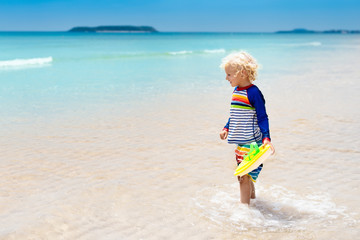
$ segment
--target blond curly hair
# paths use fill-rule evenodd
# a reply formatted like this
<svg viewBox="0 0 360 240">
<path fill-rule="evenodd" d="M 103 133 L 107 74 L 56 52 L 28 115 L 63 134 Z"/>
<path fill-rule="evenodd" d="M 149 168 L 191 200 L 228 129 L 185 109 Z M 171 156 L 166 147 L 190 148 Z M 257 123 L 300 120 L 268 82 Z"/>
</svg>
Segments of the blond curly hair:
<svg viewBox="0 0 360 240">
<path fill-rule="evenodd" d="M 254 81 L 256 79 L 257 75 L 257 70 L 259 66 L 255 58 L 253 57 L 248 53 L 244 51 L 239 51 L 241 52 L 235 52 L 230 54 L 224 58 L 223 57 L 222 62 L 220 66 L 223 70 L 225 67 L 230 66 L 236 69 L 237 70 L 236 75 L 242 71 L 243 70 L 244 70 L 248 77 L 250 81 Z"/>
</svg>

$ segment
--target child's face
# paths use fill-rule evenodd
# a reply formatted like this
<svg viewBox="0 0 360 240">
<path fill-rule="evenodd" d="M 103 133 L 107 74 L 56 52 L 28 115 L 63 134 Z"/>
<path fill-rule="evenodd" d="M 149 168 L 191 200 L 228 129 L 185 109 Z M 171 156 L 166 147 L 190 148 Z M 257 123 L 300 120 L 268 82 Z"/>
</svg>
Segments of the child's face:
<svg viewBox="0 0 360 240">
<path fill-rule="evenodd" d="M 243 87 L 244 87 L 250 84 L 250 83 L 247 77 L 246 79 L 245 73 L 244 75 L 235 68 L 229 65 L 225 67 L 226 76 L 226 80 L 228 80 L 229 81 L 231 86 L 234 87 L 238 86 Z"/>
</svg>

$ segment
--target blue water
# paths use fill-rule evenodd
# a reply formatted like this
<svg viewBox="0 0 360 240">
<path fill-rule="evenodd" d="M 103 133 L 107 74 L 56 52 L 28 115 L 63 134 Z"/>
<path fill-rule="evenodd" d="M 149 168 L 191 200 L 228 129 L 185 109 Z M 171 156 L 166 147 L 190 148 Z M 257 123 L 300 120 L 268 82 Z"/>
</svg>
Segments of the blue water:
<svg viewBox="0 0 360 240">
<path fill-rule="evenodd" d="M 140 33 L 136 34 L 114 33 L 90 34 L 58 32 L 54 33 L 10 33 L 2 32 L 0 36 L 0 109 L 2 113 L 37 112 L 44 114 L 68 109 L 79 109 L 85 106 L 94 106 L 101 103 L 105 104 L 124 103 L 134 100 L 145 101 L 166 92 L 178 91 L 191 92 L 210 90 L 223 84 L 224 75 L 219 66 L 221 59 L 232 51 L 245 50 L 254 55 L 262 66 L 259 77 L 265 76 L 276 81 L 277 74 L 289 74 L 301 72 L 304 61 L 312 61 L 320 56 L 325 57 L 330 51 L 350 52 L 358 48 L 360 40 L 359 35 L 331 35 L 311 34 L 307 35 L 285 34 L 247 34 L 215 33 L 158 33 L 154 34 Z M 26 61 L 40 58 L 40 62 L 30 64 Z M 26 63 L 11 64 L 16 59 L 22 59 Z M 41 62 L 50 58 L 50 61 Z"/>
<path fill-rule="evenodd" d="M 230 239 L 241 237 L 248 239 L 311 239 L 355 239 L 359 234 L 359 170 L 358 166 L 359 152 L 355 146 L 359 143 L 359 77 L 360 35 L 289 34 L 171 33 L 141 34 L 78 34 L 59 32 L 55 33 L 0 33 L 0 164 L 1 186 L 0 237 L 22 239 L 26 236 L 42 239 L 84 239 L 92 237 L 138 239 L 152 236 L 161 238 L 174 232 L 185 234 L 183 238 L 201 232 L 203 238 Z M 277 153 L 267 164 L 256 187 L 257 199 L 251 208 L 238 207 L 239 191 L 237 180 L 232 176 L 233 150 L 224 142 L 220 142 L 218 133 L 227 121 L 232 89 L 219 66 L 222 58 L 230 53 L 241 49 L 250 52 L 262 66 L 256 83 L 264 94 L 270 122 L 271 134 Z"/>
</svg>

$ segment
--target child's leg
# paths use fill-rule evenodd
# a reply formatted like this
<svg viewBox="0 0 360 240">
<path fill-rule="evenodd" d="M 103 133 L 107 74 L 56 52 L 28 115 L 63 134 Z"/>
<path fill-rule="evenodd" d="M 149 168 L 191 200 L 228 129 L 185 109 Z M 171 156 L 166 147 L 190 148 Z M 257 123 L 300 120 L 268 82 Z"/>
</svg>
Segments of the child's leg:
<svg viewBox="0 0 360 240">
<path fill-rule="evenodd" d="M 256 197 L 255 191 L 255 187 L 253 181 L 251 181 L 250 180 L 252 189 L 251 194 L 251 199 L 255 199 Z"/>
<path fill-rule="evenodd" d="M 248 204 L 250 203 L 250 199 L 255 199 L 256 197 L 255 192 L 255 188 L 254 184 L 252 180 L 256 180 L 257 179 L 259 174 L 262 169 L 263 165 L 261 164 L 258 168 L 249 173 L 249 174 L 242 177 L 238 177 L 238 180 L 240 184 L 240 192 L 241 196 L 240 198 L 242 203 L 246 203 Z M 239 165 L 242 161 L 244 157 L 250 150 L 250 145 L 238 145 L 235 151 L 235 155 L 237 164 Z M 260 142 L 258 142 L 258 146 L 260 146 L 263 144 Z"/>
<path fill-rule="evenodd" d="M 246 176 L 238 177 L 238 179 L 240 183 L 240 195 L 241 203 L 243 203 L 250 204 L 250 200 L 252 195 L 253 190 L 255 190 L 253 186 L 253 185 L 252 181 L 248 175 L 244 175 Z"/>
</svg>

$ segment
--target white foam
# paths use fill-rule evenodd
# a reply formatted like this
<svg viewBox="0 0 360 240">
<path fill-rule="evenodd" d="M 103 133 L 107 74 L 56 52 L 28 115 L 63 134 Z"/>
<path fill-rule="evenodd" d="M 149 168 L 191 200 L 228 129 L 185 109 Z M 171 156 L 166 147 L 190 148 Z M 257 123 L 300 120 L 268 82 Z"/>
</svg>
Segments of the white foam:
<svg viewBox="0 0 360 240">
<path fill-rule="evenodd" d="M 311 42 L 309 43 L 308 44 L 308 45 L 313 46 L 320 46 L 323 44 L 320 42 Z"/>
<path fill-rule="evenodd" d="M 351 217 L 347 212 L 346 208 L 338 206 L 334 203 L 329 195 L 325 193 L 320 193 L 305 195 L 300 195 L 283 187 L 275 185 L 268 187 L 257 186 L 257 199 L 252 200 L 250 207 L 239 203 L 239 193 L 238 184 L 234 184 L 215 188 L 210 188 L 200 191 L 194 199 L 195 204 L 199 210 L 201 215 L 209 219 L 213 222 L 226 228 L 230 226 L 231 230 L 238 231 L 243 231 L 251 229 L 259 229 L 265 232 L 296 230 L 300 230 L 317 227 L 317 226 L 326 227 L 332 224 L 345 224 L 345 226 L 356 224 L 356 220 Z"/>
<path fill-rule="evenodd" d="M 50 64 L 53 60 L 53 58 L 51 57 L 47 57 L 43 58 L 39 58 L 23 59 L 17 59 L 2 61 L 0 61 L 0 68 L 16 68 L 30 66 L 38 66 Z"/>
<path fill-rule="evenodd" d="M 209 49 L 211 50 L 206 49 L 205 51 L 204 49 L 204 53 L 211 53 L 209 54 L 214 53 L 224 53 L 227 51 L 224 49 L 211 49 L 213 50 Z"/>
<path fill-rule="evenodd" d="M 169 54 L 173 55 L 177 55 L 192 54 L 193 52 L 194 51 L 189 51 L 183 50 L 183 51 L 169 52 Z"/>
<path fill-rule="evenodd" d="M 316 42 L 316 41 L 314 42 L 310 42 L 300 43 L 288 44 L 284 44 L 285 46 L 294 47 L 309 47 L 307 46 L 316 47 L 322 46 L 322 43 L 320 42 Z"/>
<path fill-rule="evenodd" d="M 179 55 L 196 54 L 212 54 L 225 53 L 226 51 L 226 50 L 222 48 L 220 49 L 208 49 L 197 51 L 184 50 L 180 51 L 169 52 L 166 54 L 175 55 Z"/>
</svg>

